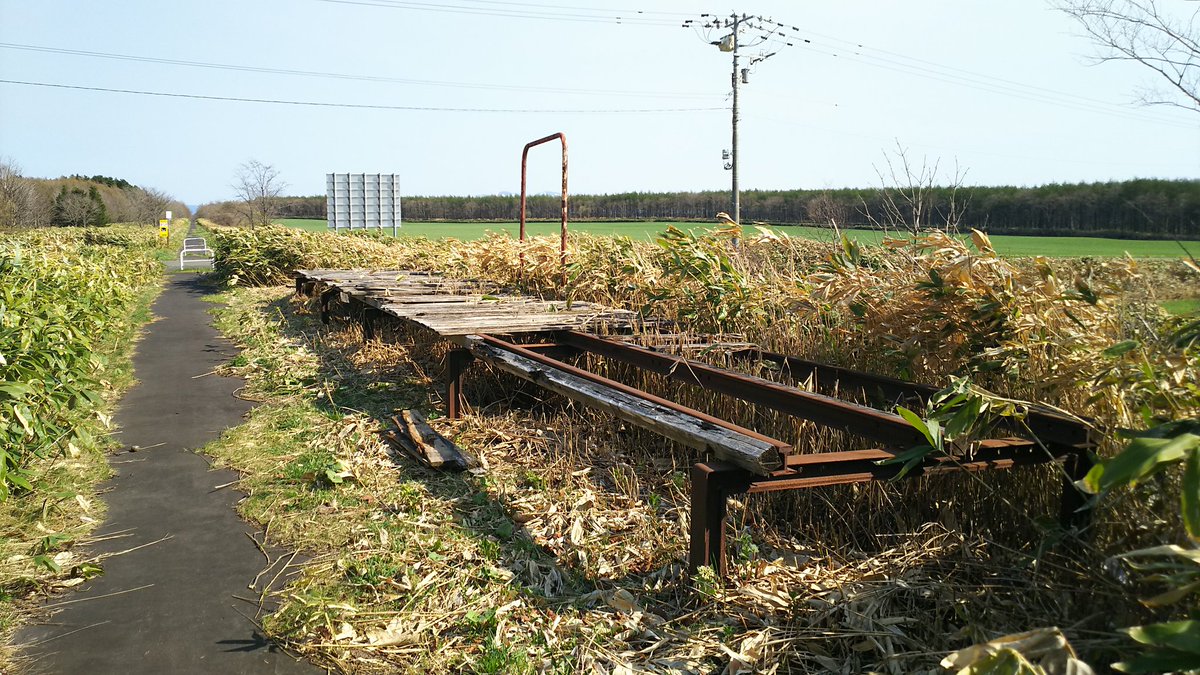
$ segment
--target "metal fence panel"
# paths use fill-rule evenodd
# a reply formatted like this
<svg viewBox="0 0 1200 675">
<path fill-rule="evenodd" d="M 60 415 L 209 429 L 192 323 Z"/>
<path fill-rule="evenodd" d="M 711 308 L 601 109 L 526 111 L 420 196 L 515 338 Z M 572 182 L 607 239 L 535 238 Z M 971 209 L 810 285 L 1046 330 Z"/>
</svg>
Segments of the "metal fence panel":
<svg viewBox="0 0 1200 675">
<path fill-rule="evenodd" d="M 391 227 L 395 235 L 402 222 L 398 175 L 392 174 L 345 174 L 331 173 L 326 175 L 327 199 L 327 221 L 329 229 L 363 229 Z"/>
</svg>

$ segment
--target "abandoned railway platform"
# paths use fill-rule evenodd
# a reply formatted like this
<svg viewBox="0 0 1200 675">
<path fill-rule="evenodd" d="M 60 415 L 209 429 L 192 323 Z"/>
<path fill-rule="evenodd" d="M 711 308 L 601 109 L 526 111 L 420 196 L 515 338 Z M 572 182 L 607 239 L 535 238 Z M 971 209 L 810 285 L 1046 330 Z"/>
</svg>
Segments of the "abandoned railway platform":
<svg viewBox="0 0 1200 675">
<path fill-rule="evenodd" d="M 470 364 L 477 360 L 550 391 L 649 430 L 697 452 L 691 473 L 690 569 L 709 564 L 722 576 L 726 573 L 726 509 L 730 496 L 894 479 L 909 476 L 1007 469 L 1019 466 L 1053 463 L 1061 469 L 1060 520 L 1073 526 L 1087 519 L 1086 500 L 1073 484 L 1089 471 L 1094 440 L 1087 424 L 1055 410 L 1032 408 L 1019 428 L 1004 428 L 999 437 L 981 439 L 960 453 L 931 453 L 907 471 L 896 456 L 926 442 L 921 433 L 900 415 L 842 398 L 855 391 L 897 404 L 925 401 L 937 388 L 762 350 L 753 344 L 721 345 L 734 360 L 763 360 L 809 387 L 786 384 L 636 343 L 646 323 L 633 312 L 591 304 L 507 294 L 493 284 L 400 270 L 297 270 L 295 276 L 296 292 L 319 299 L 322 320 L 329 322 L 334 303 L 347 304 L 362 321 L 365 339 L 374 339 L 379 320 L 398 321 L 430 331 L 453 345 L 445 359 L 447 415 L 455 419 L 463 410 L 463 382 Z M 866 448 L 844 452 L 802 448 L 581 368 L 572 358 L 585 353 L 854 435 L 866 441 Z"/>
</svg>

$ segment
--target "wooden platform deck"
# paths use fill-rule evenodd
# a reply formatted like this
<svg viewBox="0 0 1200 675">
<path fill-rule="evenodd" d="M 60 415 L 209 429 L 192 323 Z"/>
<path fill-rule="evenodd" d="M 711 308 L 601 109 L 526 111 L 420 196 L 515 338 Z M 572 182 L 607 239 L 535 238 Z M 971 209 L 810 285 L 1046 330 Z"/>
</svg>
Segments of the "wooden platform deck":
<svg viewBox="0 0 1200 675">
<path fill-rule="evenodd" d="M 574 329 L 629 328 L 638 318 L 634 312 L 610 308 L 592 303 L 545 300 L 529 296 L 503 294 L 495 285 L 480 281 L 451 279 L 435 275 L 398 270 L 348 270 L 316 269 L 296 271 L 297 284 L 319 284 L 339 294 L 343 301 L 357 300 L 386 314 L 421 326 L 448 338 L 477 334 L 512 335 Z"/>
</svg>

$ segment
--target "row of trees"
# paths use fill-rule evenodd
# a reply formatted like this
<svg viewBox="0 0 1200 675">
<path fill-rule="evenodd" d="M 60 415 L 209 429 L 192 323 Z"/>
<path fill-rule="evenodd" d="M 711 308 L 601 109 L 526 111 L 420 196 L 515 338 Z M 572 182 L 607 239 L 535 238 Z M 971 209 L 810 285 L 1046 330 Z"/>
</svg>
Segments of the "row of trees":
<svg viewBox="0 0 1200 675">
<path fill-rule="evenodd" d="M 19 167 L 11 162 L 0 160 L 0 228 L 24 228 L 50 226 L 96 226 L 114 222 L 132 222 L 155 223 L 167 209 L 180 216 L 190 215 L 187 206 L 158 189 L 136 186 L 123 179 L 100 176 L 76 175 L 54 179 L 29 178 L 21 175 Z"/>
<path fill-rule="evenodd" d="M 1126 237 L 1200 237 L 1200 180 L 1133 180 L 1121 182 L 1049 185 L 1037 187 L 954 187 L 920 186 L 919 201 L 897 198 L 909 190 L 853 189 L 824 190 L 748 191 L 742 194 L 743 221 L 778 224 L 831 223 L 846 227 L 935 226 L 954 224 L 1000 233 L 1100 235 Z M 684 220 L 707 221 L 729 208 L 729 194 L 723 191 L 663 193 L 628 193 L 605 195 L 574 195 L 570 201 L 570 218 L 582 220 Z M 518 217 L 519 199 L 514 196 L 432 197 L 404 197 L 403 208 L 405 220 L 428 221 L 514 220 Z M 325 196 L 275 198 L 271 211 L 279 218 L 325 218 Z M 535 196 L 528 199 L 528 216 L 535 219 L 558 219 L 558 196 Z M 233 222 L 246 207 L 235 202 L 204 206 L 207 216 L 222 222 Z"/>
</svg>

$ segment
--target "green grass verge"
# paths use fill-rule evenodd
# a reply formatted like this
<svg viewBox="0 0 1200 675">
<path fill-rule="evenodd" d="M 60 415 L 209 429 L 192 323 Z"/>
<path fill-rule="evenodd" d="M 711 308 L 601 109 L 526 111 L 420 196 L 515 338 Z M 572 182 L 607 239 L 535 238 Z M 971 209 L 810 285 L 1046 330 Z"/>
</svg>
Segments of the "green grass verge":
<svg viewBox="0 0 1200 675">
<path fill-rule="evenodd" d="M 384 451 L 376 431 L 377 420 L 398 408 L 428 405 L 427 383 L 419 378 L 383 381 L 360 372 L 335 350 L 298 341 L 297 336 L 318 330 L 309 317 L 293 313 L 280 289 L 243 289 L 223 295 L 226 304 L 215 309 L 217 327 L 244 347 L 229 368 L 248 378 L 247 393 L 264 401 L 238 426 L 204 449 L 216 463 L 242 472 L 239 488 L 248 494 L 238 507 L 244 517 L 267 526 L 274 543 L 306 551 L 314 558 L 286 591 L 278 610 L 263 619 L 268 634 L 323 663 L 358 672 L 414 672 L 533 673 L 527 652 L 534 635 L 498 640 L 499 608 L 517 606 L 534 592 L 525 584 L 515 583 L 511 567 L 538 569 L 552 564 L 547 555 L 514 533 L 517 528 L 499 504 L 478 490 L 471 476 L 430 472 Z M 415 650 L 399 659 L 379 651 L 393 638 L 406 645 L 438 643 L 441 648 Z"/>
<path fill-rule="evenodd" d="M 106 455 L 121 446 L 112 433 L 111 416 L 122 395 L 136 383 L 132 361 L 140 335 L 153 318 L 150 307 L 162 290 L 161 284 L 145 289 L 132 304 L 131 318 L 122 331 L 106 337 L 95 349 L 96 356 L 106 361 L 104 381 L 107 385 L 102 405 L 77 417 L 75 428 L 96 441 L 89 447 L 79 447 L 76 453 L 42 459 L 28 468 L 36 491 L 14 496 L 0 506 L 0 642 L 0 672 L 9 672 L 15 665 L 12 635 L 36 608 L 39 598 L 76 585 L 103 571 L 101 563 L 73 550 L 105 519 L 106 506 L 96 493 L 98 484 L 113 474 Z M 55 565 L 36 562 L 39 555 L 47 556 Z"/>
<path fill-rule="evenodd" d="M 1151 241 L 1110 239 L 1090 237 L 1049 237 L 995 235 L 990 237 L 996 249 L 1001 255 L 1013 257 L 1041 256 L 1054 257 L 1113 257 L 1128 254 L 1135 257 L 1158 258 L 1179 258 L 1184 252 L 1175 241 Z M 413 222 L 402 225 L 401 236 L 472 240 L 482 238 L 489 232 L 505 232 L 514 237 L 519 229 L 517 223 L 446 222 Z M 683 230 L 707 226 L 703 223 L 639 222 L 600 222 L 581 221 L 570 223 L 570 231 L 601 235 L 626 236 L 636 239 L 653 240 L 671 224 Z M 828 242 L 835 237 L 829 228 L 797 226 L 780 226 L 772 229 L 794 236 Z M 282 219 L 281 223 L 287 226 L 316 231 L 328 230 L 326 221 L 307 219 Z M 537 222 L 527 224 L 527 232 L 533 236 L 558 234 L 559 223 Z M 876 231 L 850 230 L 846 234 L 862 243 L 877 244 L 883 241 L 884 234 Z M 1191 251 L 1200 251 L 1200 241 L 1187 241 L 1183 244 Z"/>
<path fill-rule="evenodd" d="M 1191 314 L 1200 312 L 1200 298 L 1187 298 L 1189 299 L 1168 300 L 1160 303 L 1163 308 L 1172 314 L 1179 315 Z"/>
</svg>

